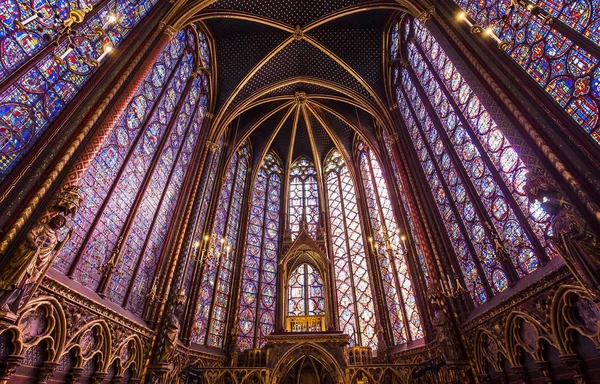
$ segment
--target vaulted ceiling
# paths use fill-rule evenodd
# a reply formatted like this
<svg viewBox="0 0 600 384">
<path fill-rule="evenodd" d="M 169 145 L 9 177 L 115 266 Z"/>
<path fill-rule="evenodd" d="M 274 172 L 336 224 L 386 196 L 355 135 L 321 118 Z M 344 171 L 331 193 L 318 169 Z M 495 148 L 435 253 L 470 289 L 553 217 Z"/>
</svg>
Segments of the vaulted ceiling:
<svg viewBox="0 0 600 384">
<path fill-rule="evenodd" d="M 229 127 L 235 134 L 236 145 L 247 138 L 252 142 L 254 156 L 258 158 L 272 148 L 286 164 L 301 155 L 313 158 L 319 163 L 334 146 L 347 154 L 351 153 L 355 131 L 368 141 L 374 140 L 374 121 L 389 125 L 390 120 L 384 80 L 388 70 L 383 58 L 387 48 L 387 40 L 384 36 L 393 14 L 399 12 L 420 13 L 411 2 L 384 0 L 218 0 L 197 14 L 193 20 L 204 22 L 213 37 L 216 75 L 216 104 L 213 129 L 221 131 Z"/>
</svg>

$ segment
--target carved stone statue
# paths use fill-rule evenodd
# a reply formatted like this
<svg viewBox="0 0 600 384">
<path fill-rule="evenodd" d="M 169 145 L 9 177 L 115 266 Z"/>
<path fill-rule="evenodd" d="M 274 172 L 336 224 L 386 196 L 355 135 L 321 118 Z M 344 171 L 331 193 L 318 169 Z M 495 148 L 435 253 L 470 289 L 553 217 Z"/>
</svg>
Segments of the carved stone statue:
<svg viewBox="0 0 600 384">
<path fill-rule="evenodd" d="M 454 345 L 451 326 L 447 315 L 438 303 L 432 302 L 431 306 L 433 313 L 433 324 L 436 330 L 436 337 L 439 344 L 442 355 L 447 362 L 459 359 L 458 353 Z"/>
<path fill-rule="evenodd" d="M 180 323 L 179 319 L 183 312 L 186 296 L 179 292 L 173 304 L 172 309 L 166 320 L 165 328 L 164 345 L 162 352 L 159 357 L 159 362 L 164 363 L 171 362 L 175 354 L 175 350 L 177 346 L 179 337 Z"/>
<path fill-rule="evenodd" d="M 550 239 L 563 257 L 564 262 L 574 274 L 583 286 L 595 297 L 595 301 L 600 302 L 600 278 L 598 271 L 600 268 L 600 245 L 598 241 L 598 237 L 592 232 L 582 218 L 567 210 L 562 210 L 553 218 L 552 222 L 553 234 Z"/>
<path fill-rule="evenodd" d="M 594 297 L 596 302 L 600 302 L 600 277 L 598 273 L 600 269 L 600 243 L 597 235 L 592 231 L 583 218 L 578 215 L 574 208 L 565 198 L 555 181 L 547 176 L 537 173 L 530 173 L 526 182 L 525 191 L 530 199 L 540 201 L 542 209 L 548 214 L 552 216 L 551 223 L 553 234 L 549 238 L 573 274 L 584 288 Z"/>
<path fill-rule="evenodd" d="M 50 207 L 52 209 L 61 213 L 64 215 L 69 215 L 74 216 L 82 203 L 81 189 L 82 188 L 76 185 L 72 185 L 64 188 L 53 200 Z"/>
<path fill-rule="evenodd" d="M 16 312 L 20 305 L 22 298 L 29 294 L 34 285 L 42 278 L 52 260 L 54 255 L 68 239 L 60 241 L 57 234 L 58 229 L 62 228 L 66 223 L 65 216 L 57 215 L 51 218 L 49 222 L 36 225 L 27 233 L 26 237 L 0 271 L 0 308 L 5 311 L 9 310 Z"/>
</svg>

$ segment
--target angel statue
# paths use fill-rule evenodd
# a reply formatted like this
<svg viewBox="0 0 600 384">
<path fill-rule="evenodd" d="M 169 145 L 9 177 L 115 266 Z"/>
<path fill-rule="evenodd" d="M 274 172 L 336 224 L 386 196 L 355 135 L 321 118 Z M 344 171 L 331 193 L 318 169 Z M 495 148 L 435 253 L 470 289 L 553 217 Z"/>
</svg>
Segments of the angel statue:
<svg viewBox="0 0 600 384">
<path fill-rule="evenodd" d="M 16 250 L 0 270 L 0 310 L 16 313 L 20 307 L 24 297 L 31 296 L 39 284 L 62 247 L 70 239 L 70 231 L 61 242 L 56 232 L 66 224 L 66 218 L 60 214 L 53 217 L 46 223 L 40 223 L 36 225 L 28 232 L 24 241 L 18 246 Z"/>
</svg>

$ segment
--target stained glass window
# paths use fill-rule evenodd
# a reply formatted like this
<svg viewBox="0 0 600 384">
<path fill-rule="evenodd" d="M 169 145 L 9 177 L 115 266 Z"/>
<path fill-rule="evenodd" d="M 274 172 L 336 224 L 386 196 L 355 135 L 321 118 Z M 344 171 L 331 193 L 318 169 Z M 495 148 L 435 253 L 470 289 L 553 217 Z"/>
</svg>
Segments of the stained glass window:
<svg viewBox="0 0 600 384">
<path fill-rule="evenodd" d="M 143 132 L 144 123 L 160 97 L 164 86 L 171 77 L 183 53 L 183 43 L 184 33 L 179 33 L 164 50 L 154 65 L 153 69 L 138 89 L 124 112 L 98 152 L 96 158 L 89 166 L 80 183 L 85 200 L 74 219 L 75 223 L 71 241 L 65 244 L 56 261 L 55 267 L 66 273 L 69 269 L 79 249 L 86 240 L 87 234 L 92 227 L 120 171 L 123 166 L 128 154 Z M 95 268 L 100 268 L 101 264 L 95 262 Z M 85 283 L 86 276 L 79 277 Z"/>
<path fill-rule="evenodd" d="M 173 217 L 183 184 L 204 119 L 206 112 L 206 105 L 207 97 L 200 94 L 202 79 L 200 75 L 194 82 L 171 135 L 169 144 L 175 147 L 179 146 L 179 150 L 172 165 L 168 177 L 162 174 L 163 168 L 171 161 L 170 149 L 165 149 L 148 189 L 145 194 L 128 239 L 125 241 L 121 263 L 124 269 L 129 269 L 128 264 L 130 260 L 137 262 L 137 267 L 132 278 L 123 278 L 123 282 L 117 281 L 114 276 L 109 287 L 109 296 L 113 292 L 117 293 L 121 284 L 129 284 L 133 280 L 133 289 L 127 303 L 127 308 L 141 316 L 145 300 L 152 286 L 153 280 Z M 142 248 L 137 245 L 146 242 Z"/>
<path fill-rule="evenodd" d="M 397 97 L 399 107 L 451 239 L 469 292 L 477 304 L 483 303 L 491 296 L 506 289 L 508 282 L 506 268 L 513 268 L 521 278 L 539 267 L 539 257 L 554 256 L 544 239 L 549 232 L 548 218 L 536 203 L 530 203 L 525 195 L 523 188 L 528 169 L 511 143 L 439 45 L 420 22 L 415 20 L 406 24 L 406 29 L 414 28 L 415 39 L 404 41 L 404 46 L 408 54 L 410 67 L 401 69 Z M 497 252 L 506 252 L 512 256 L 512 266 L 502 265 Z"/>
<path fill-rule="evenodd" d="M 322 278 L 317 268 L 309 264 L 305 263 L 298 266 L 290 275 L 288 282 L 288 316 L 314 316 L 323 315 L 325 312 L 324 286 Z"/>
<path fill-rule="evenodd" d="M 325 177 L 327 181 L 327 192 L 330 214 L 330 223 L 334 257 L 334 268 L 340 325 L 340 330 L 351 337 L 350 344 L 369 347 L 376 351 L 377 345 L 375 330 L 375 314 L 373 297 L 368 269 L 356 195 L 354 184 L 343 158 L 339 151 L 335 150 L 330 153 L 325 162 Z"/>
<path fill-rule="evenodd" d="M 93 289 L 97 288 L 102 273 L 100 267 L 105 264 L 116 246 L 130 212 L 136 202 L 140 190 L 152 163 L 160 143 L 163 139 L 168 123 L 191 71 L 192 55 L 185 54 L 152 114 L 150 115 L 145 129 L 135 142 L 127 161 L 117 178 L 116 185 L 104 205 L 94 229 L 87 234 L 89 238 L 83 249 L 81 262 L 78 267 L 78 273 L 75 278 Z"/>
<path fill-rule="evenodd" d="M 151 286 L 171 222 L 203 123 L 207 105 L 204 73 L 192 79 L 197 39 L 197 33 L 192 26 L 174 36 L 155 63 L 152 71 L 140 86 L 80 181 L 85 199 L 75 218 L 73 236 L 60 253 L 54 267 L 72 274 L 74 279 L 92 289 L 97 289 L 108 262 L 114 264 L 114 271 L 109 277 L 106 294 L 109 299 L 141 315 Z"/>
<path fill-rule="evenodd" d="M 232 272 L 240 226 L 241 211 L 244 200 L 244 192 L 247 175 L 250 164 L 250 145 L 246 143 L 235 152 L 227 168 L 219 196 L 219 201 L 212 229 L 208 254 L 205 263 L 201 280 L 199 301 L 192 331 L 192 342 L 219 348 L 223 347 L 227 311 L 230 295 Z"/>
<path fill-rule="evenodd" d="M 275 323 L 275 302 L 277 263 L 278 239 L 282 165 L 279 159 L 272 153 L 268 153 L 262 163 L 255 181 L 250 209 L 248 232 L 242 275 L 241 293 L 239 311 L 239 330 L 238 347 L 242 350 L 253 348 L 262 348 L 265 344 L 265 337 L 273 331 Z"/>
<path fill-rule="evenodd" d="M 91 65 L 90 59 L 98 59 L 107 44 L 113 47 L 119 46 L 123 40 L 157 2 L 156 0 L 102 1 L 93 1 L 88 4 L 100 3 L 98 7 L 88 13 L 87 20 L 79 26 L 78 30 L 91 36 L 74 40 L 76 48 L 70 51 L 66 40 L 62 39 L 56 50 L 57 55 L 64 56 L 64 63 L 57 65 L 52 52 L 44 54 L 42 50 L 48 43 L 42 36 L 47 32 L 54 38 L 54 34 L 48 27 L 47 19 L 43 17 L 36 17 L 37 12 L 47 16 L 58 16 L 63 20 L 71 9 L 81 9 L 87 2 L 74 0 L 61 2 L 29 0 L 25 1 L 10 0 L 0 3 L 0 86 L 0 112 L 0 181 L 4 180 L 31 147 L 89 79 L 98 68 Z M 93 34 L 94 29 L 106 25 L 107 33 L 101 37 Z M 28 62 L 35 63 L 21 75 L 15 71 Z M 19 20 L 25 24 L 23 29 L 16 28 L 16 24 Z M 116 18 L 116 22 L 107 24 L 112 15 Z"/>
<path fill-rule="evenodd" d="M 301 158 L 293 162 L 290 175 L 289 198 L 289 223 L 293 239 L 300 233 L 302 222 L 306 224 L 308 232 L 311 236 L 315 237 L 317 232 L 319 217 L 319 201 L 317 175 L 314 164 L 305 158 Z"/>
<path fill-rule="evenodd" d="M 415 224 L 415 211 L 410 207 L 402 180 L 401 179 L 393 152 L 393 139 L 384 132 L 384 137 L 387 154 L 389 156 L 395 181 L 399 192 L 404 214 L 407 220 L 411 237 L 414 243 L 418 258 L 419 265 L 422 271 L 427 285 L 429 282 L 429 274 L 424 254 L 423 248 L 426 240 L 422 238 L 423 234 L 419 232 L 418 228 Z M 406 236 L 406 234 L 401 234 L 401 236 Z"/>
<path fill-rule="evenodd" d="M 598 104 L 600 97 L 600 58 L 587 50 L 585 46 L 578 45 L 561 31 L 563 24 L 588 45 L 598 46 L 600 42 L 600 0 L 533 1 L 542 11 L 532 12 L 526 2 L 515 2 L 507 0 L 454 0 L 478 25 L 488 27 L 501 39 L 509 43 L 505 52 L 554 99 L 587 132 L 600 144 L 600 128 Z M 551 24 L 544 21 L 547 17 L 556 18 Z M 517 7 L 509 7 L 513 3 Z"/>
<path fill-rule="evenodd" d="M 401 232 L 396 220 L 384 175 L 380 165 L 374 154 L 364 143 L 360 142 L 358 148 L 360 167 L 367 203 L 373 236 L 370 240 L 370 245 L 377 258 L 381 275 L 395 344 L 400 344 L 422 338 L 423 334 L 420 317 L 406 259 L 406 249 L 400 237 Z"/>
<path fill-rule="evenodd" d="M 221 154 L 223 147 L 224 136 L 222 134 L 214 151 L 210 151 L 207 160 L 207 171 L 202 174 L 201 186 L 202 190 L 200 197 L 201 203 L 193 238 L 193 243 L 194 251 L 188 262 L 188 267 L 184 282 L 185 291 L 189 296 L 190 292 L 190 288 L 196 267 L 196 262 L 204 255 L 200 252 L 207 252 L 202 242 L 209 236 L 203 233 L 206 223 L 208 209 L 213 191 L 213 188 Z"/>
</svg>

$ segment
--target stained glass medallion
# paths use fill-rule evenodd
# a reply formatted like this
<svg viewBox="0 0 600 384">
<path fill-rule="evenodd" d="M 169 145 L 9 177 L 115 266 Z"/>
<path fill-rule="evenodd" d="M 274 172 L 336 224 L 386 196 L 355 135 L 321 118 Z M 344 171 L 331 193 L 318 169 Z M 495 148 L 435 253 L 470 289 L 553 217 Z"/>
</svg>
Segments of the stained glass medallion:
<svg viewBox="0 0 600 384">
<path fill-rule="evenodd" d="M 250 209 L 250 214 L 245 256 L 243 266 L 241 295 L 239 307 L 239 329 L 238 346 L 242 351 L 251 348 L 260 348 L 264 346 L 266 337 L 275 327 L 275 302 L 278 242 L 279 218 L 282 172 L 282 163 L 274 153 L 268 153 L 263 160 L 255 181 Z"/>
</svg>

